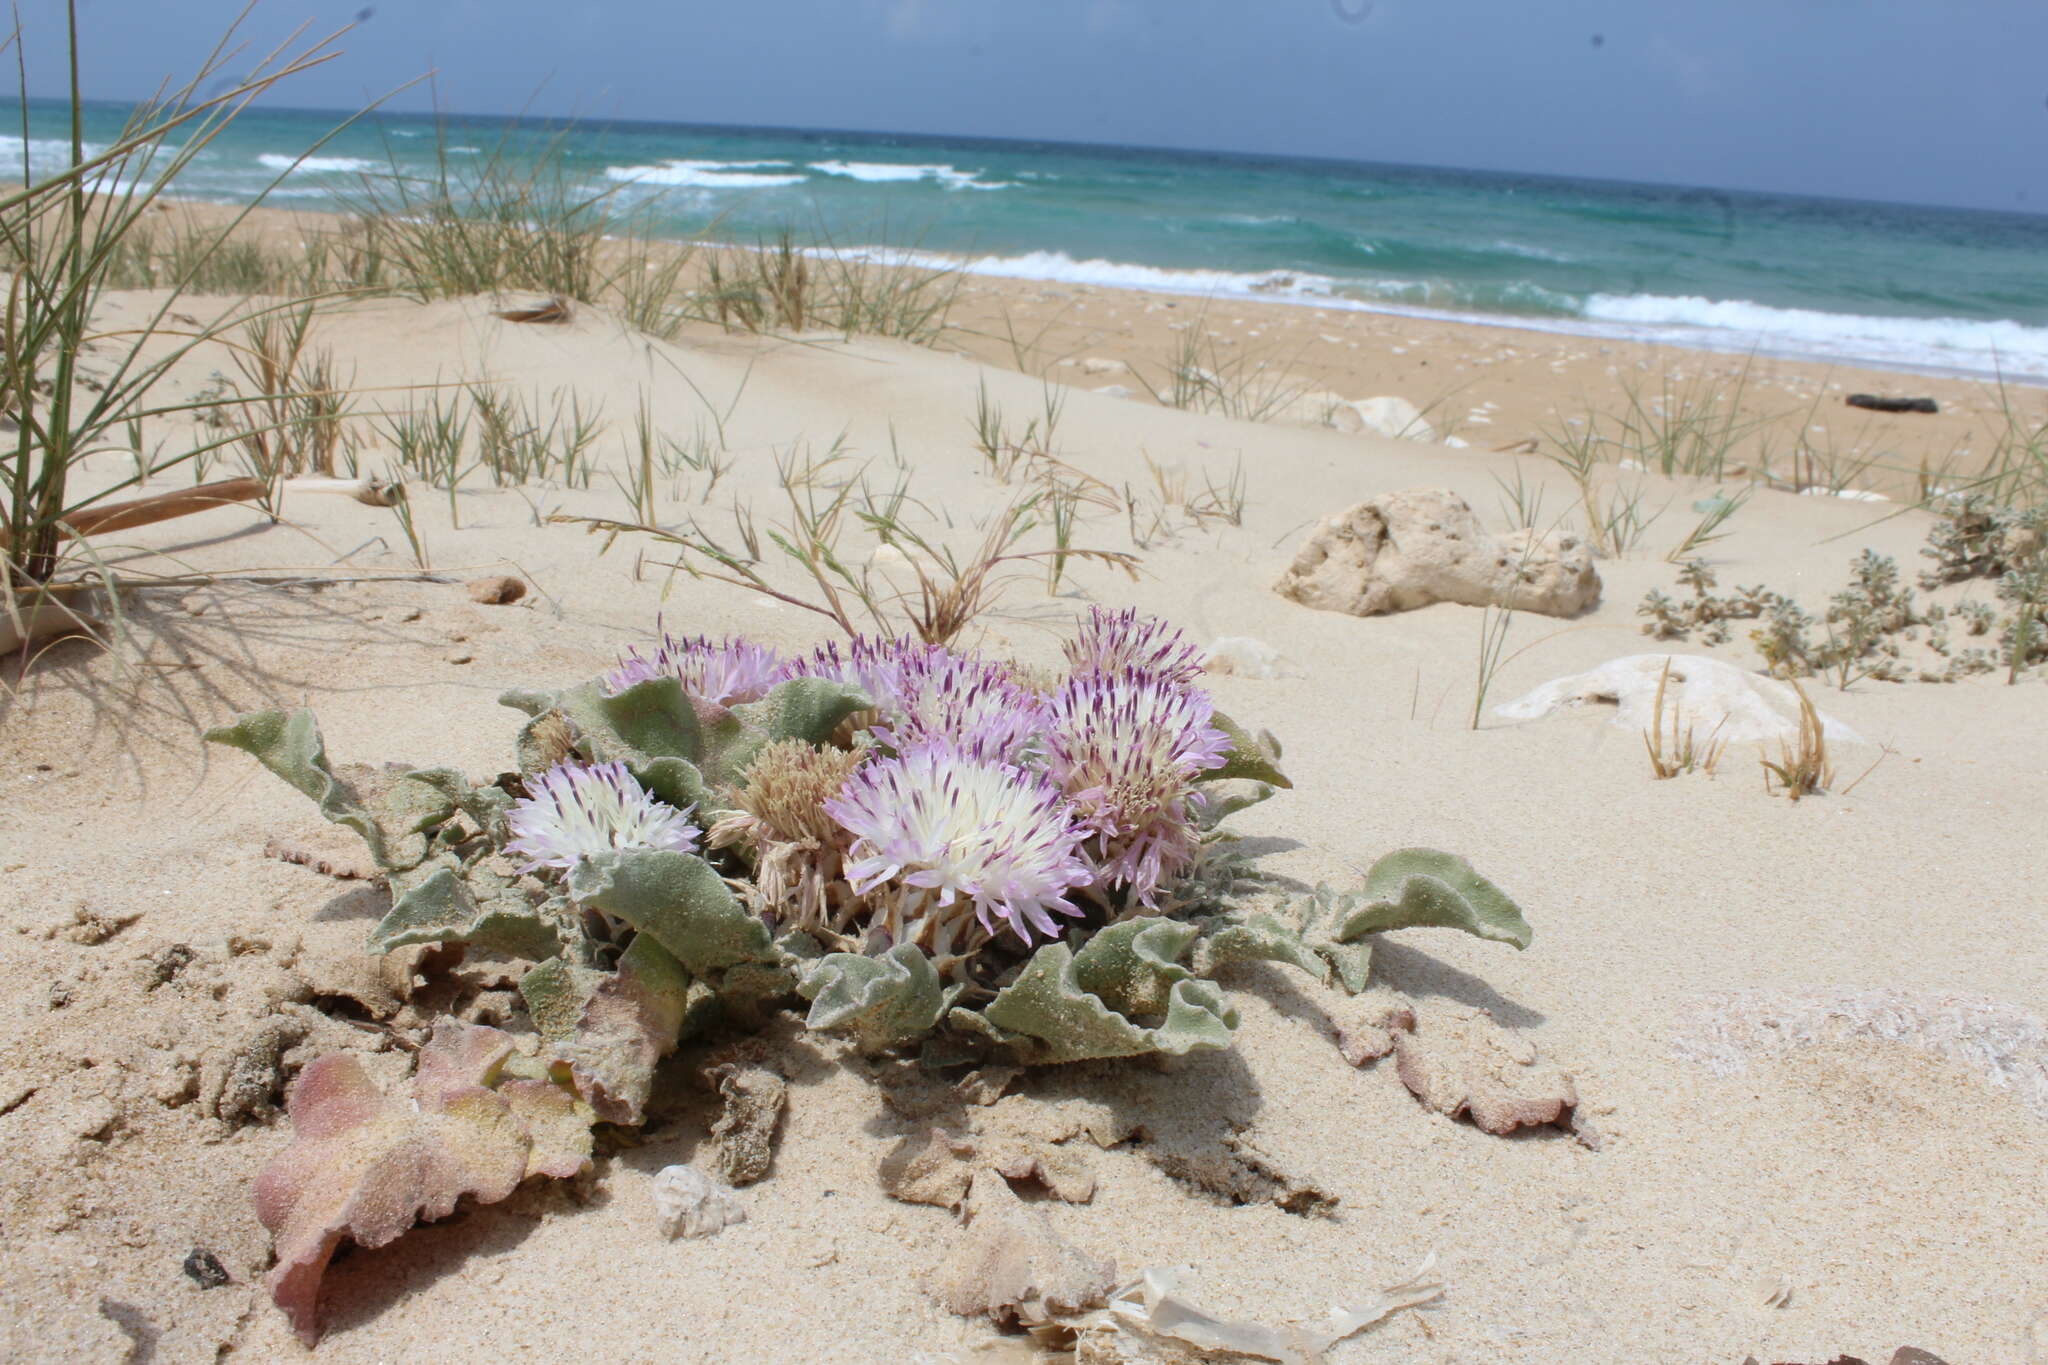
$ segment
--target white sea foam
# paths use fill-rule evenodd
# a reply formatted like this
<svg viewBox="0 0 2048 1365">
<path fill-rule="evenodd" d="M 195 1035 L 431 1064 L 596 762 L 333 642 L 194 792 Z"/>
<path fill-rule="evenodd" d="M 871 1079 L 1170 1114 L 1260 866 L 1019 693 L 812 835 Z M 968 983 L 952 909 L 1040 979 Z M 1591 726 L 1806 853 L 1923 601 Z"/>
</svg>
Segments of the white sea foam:
<svg viewBox="0 0 2048 1365">
<path fill-rule="evenodd" d="M 1737 343 L 1766 350 L 1821 355 L 1912 367 L 2007 373 L 2048 378 L 2048 329 L 2006 320 L 1882 317 L 1775 307 L 1747 301 L 1649 295 L 1593 295 L 1583 309 L 1589 321 L 1620 326 L 1641 339 L 1698 345 L 1709 334 L 1721 334 L 1716 344 Z"/>
<path fill-rule="evenodd" d="M 377 163 L 363 158 L 340 156 L 309 156 L 302 158 L 263 152 L 256 159 L 265 168 L 278 172 L 311 173 L 362 173 L 377 169 Z"/>
<path fill-rule="evenodd" d="M 1490 250 L 1507 255 L 1555 263 L 1572 263 L 1574 257 L 1545 248 L 1503 239 L 1490 244 Z"/>
<path fill-rule="evenodd" d="M 29 138 L 26 143 L 28 168 L 32 174 L 50 173 L 67 169 L 71 163 L 71 146 L 67 138 Z M 0 174 L 18 174 L 23 163 L 24 141 L 19 135 L 0 135 Z M 88 160 L 107 150 L 102 144 L 82 143 L 83 157 Z"/>
<path fill-rule="evenodd" d="M 823 174 L 870 183 L 891 183 L 935 180 L 953 189 L 990 190 L 1008 188 L 1008 182 L 984 182 L 979 179 L 979 172 L 961 171 L 947 164 L 910 164 L 828 161 L 809 164 L 809 169 Z"/>
<path fill-rule="evenodd" d="M 1254 273 L 1156 267 L 1101 259 L 1078 260 L 1057 250 L 963 259 L 891 248 L 851 248 L 838 254 L 879 263 L 957 269 L 976 275 L 1089 285 L 1210 298 L 1240 298 L 1567 334 L 1652 341 L 1694 348 L 1861 362 L 1885 367 L 2048 380 L 2048 330 L 2014 322 L 1869 317 L 1777 308 L 1741 301 L 1724 303 L 1652 296 L 1593 296 L 1575 316 L 1573 298 L 1526 282 L 1506 290 L 1513 302 L 1550 309 L 1551 316 L 1480 312 L 1474 303 L 1440 297 L 1443 291 L 1418 281 L 1343 280 L 1315 273 L 1278 270 Z"/>
<path fill-rule="evenodd" d="M 787 162 L 729 162 L 694 160 L 670 160 L 657 165 L 613 166 L 605 168 L 605 176 L 611 180 L 644 184 L 718 189 L 779 187 L 802 183 L 808 178 L 800 173 L 765 174 L 758 168 L 787 167 Z"/>
</svg>

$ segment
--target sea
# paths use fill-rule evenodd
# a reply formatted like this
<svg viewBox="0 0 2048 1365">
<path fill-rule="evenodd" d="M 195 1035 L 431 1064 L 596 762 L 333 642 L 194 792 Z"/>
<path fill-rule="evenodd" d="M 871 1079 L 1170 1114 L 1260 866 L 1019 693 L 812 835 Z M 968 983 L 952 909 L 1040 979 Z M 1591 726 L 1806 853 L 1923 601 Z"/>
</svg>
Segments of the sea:
<svg viewBox="0 0 2048 1365">
<path fill-rule="evenodd" d="M 746 243 L 789 229 L 832 250 L 890 260 L 949 260 L 976 274 L 1418 316 L 1864 365 L 2048 383 L 2048 216 L 1445 168 L 1194 151 L 834 131 L 619 122 L 606 124 L 375 114 L 334 132 L 345 114 L 251 107 L 195 154 L 174 185 L 181 198 L 314 209 L 342 206 L 370 180 L 426 176 L 558 155 L 563 173 L 660 235 Z M 63 107 L 34 101 L 3 125 L 27 132 L 0 138 L 0 164 L 39 177 L 63 166 L 69 148 Z M 130 108 L 95 103 L 85 108 L 87 141 L 110 145 Z"/>
</svg>

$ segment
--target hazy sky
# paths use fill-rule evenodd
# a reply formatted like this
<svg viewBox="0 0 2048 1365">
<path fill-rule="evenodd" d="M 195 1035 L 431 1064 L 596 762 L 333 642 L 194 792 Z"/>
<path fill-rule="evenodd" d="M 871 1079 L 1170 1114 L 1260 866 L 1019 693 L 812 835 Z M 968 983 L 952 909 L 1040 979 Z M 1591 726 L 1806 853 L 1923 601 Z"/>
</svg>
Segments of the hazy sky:
<svg viewBox="0 0 2048 1365">
<path fill-rule="evenodd" d="M 277 91 L 277 104 L 348 107 L 430 69 L 448 110 L 979 135 L 1284 153 L 2048 211 L 2048 5 L 2039 0 L 1694 0 L 862 0 L 721 3 L 675 0 L 368 0 L 262 0 L 245 32 L 262 49 L 302 20 L 326 30 L 366 13 L 340 60 Z M 80 0 L 88 90 L 106 98 L 134 97 L 195 68 L 240 5 L 232 0 Z M 34 94 L 62 93 L 60 0 L 24 0 Z M 422 89 L 398 97 L 392 108 L 423 109 L 433 98 Z"/>
</svg>

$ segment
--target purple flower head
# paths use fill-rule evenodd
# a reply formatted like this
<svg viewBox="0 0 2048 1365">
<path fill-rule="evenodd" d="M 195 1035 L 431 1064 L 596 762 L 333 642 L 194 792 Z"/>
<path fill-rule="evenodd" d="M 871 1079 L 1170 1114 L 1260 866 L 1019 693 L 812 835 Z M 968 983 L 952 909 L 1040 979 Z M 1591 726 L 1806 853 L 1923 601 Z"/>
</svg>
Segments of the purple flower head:
<svg viewBox="0 0 2048 1365">
<path fill-rule="evenodd" d="M 1005 764 L 966 755 L 945 744 L 926 743 L 859 768 L 824 810 L 855 837 L 846 869 L 847 881 L 864 897 L 894 891 L 876 903 L 895 941 L 923 941 L 937 953 L 957 948 L 968 907 L 990 936 L 1006 927 L 1028 946 L 1035 934 L 1056 938 L 1061 928 L 1052 915 L 1078 916 L 1065 894 L 1094 876 L 1075 851 L 1087 832 L 1073 823 L 1071 810 L 1058 791 L 1041 778 Z"/>
<path fill-rule="evenodd" d="M 1140 617 L 1134 608 L 1112 613 L 1094 605 L 1065 650 L 1068 662 L 1074 674 L 1113 674 L 1129 669 L 1155 674 L 1172 683 L 1188 686 L 1203 672 L 1204 652 L 1175 628 L 1156 618 Z"/>
<path fill-rule="evenodd" d="M 1191 818 L 1196 776 L 1225 762 L 1229 740 L 1211 722 L 1214 707 L 1205 693 L 1175 683 L 1156 673 L 1129 668 L 1113 674 L 1082 674 L 1071 679 L 1050 699 L 1046 709 L 1047 773 L 1074 804 L 1080 821 L 1090 832 L 1089 854 L 1098 864 L 1101 885 L 1126 887 L 1141 906 L 1153 907 L 1160 888 L 1191 869 L 1200 846 Z"/>
<path fill-rule="evenodd" d="M 1031 759 L 1043 724 L 1043 698 L 1017 682 L 1004 667 L 976 658 L 947 655 L 933 660 L 909 674 L 901 700 L 901 718 L 876 732 L 878 739 L 893 748 L 904 751 L 922 742 L 943 742 L 968 756 L 1016 764 Z"/>
<path fill-rule="evenodd" d="M 901 714 L 908 692 L 923 673 L 948 656 L 942 647 L 925 644 L 905 637 L 889 641 L 856 635 L 842 647 L 838 642 L 827 642 L 807 657 L 793 660 L 784 666 L 781 677 L 817 677 L 861 687 L 885 715 Z"/>
<path fill-rule="evenodd" d="M 513 804 L 506 819 L 512 836 L 505 851 L 528 859 L 518 870 L 528 872 L 547 867 L 568 870 L 585 857 L 618 849 L 643 848 L 696 852 L 699 831 L 688 822 L 689 811 L 674 808 L 648 794 L 620 763 L 589 765 L 566 761 L 526 781 L 528 795 Z"/>
<path fill-rule="evenodd" d="M 612 695 L 650 679 L 675 676 L 691 699 L 727 706 L 758 700 L 782 677 L 783 662 L 773 650 L 735 637 L 718 641 L 703 637 L 675 638 L 664 633 L 661 644 L 647 657 L 631 649 L 603 679 L 605 690 Z"/>
</svg>

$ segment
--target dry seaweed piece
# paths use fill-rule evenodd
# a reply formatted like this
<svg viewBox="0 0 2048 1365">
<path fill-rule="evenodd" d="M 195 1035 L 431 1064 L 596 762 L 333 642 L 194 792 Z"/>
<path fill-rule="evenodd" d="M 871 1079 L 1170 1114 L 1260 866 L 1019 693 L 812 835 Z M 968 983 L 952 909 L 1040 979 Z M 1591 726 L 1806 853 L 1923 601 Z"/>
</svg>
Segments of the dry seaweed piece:
<svg viewBox="0 0 2048 1365">
<path fill-rule="evenodd" d="M 1398 996 L 1357 997 L 1339 1002 L 1334 1008 L 1325 1007 L 1335 1034 L 1339 1052 L 1350 1065 L 1362 1067 L 1368 1062 L 1382 1058 L 1394 1052 L 1398 1036 L 1413 1031 L 1417 1023 L 1411 1003 Z"/>
<path fill-rule="evenodd" d="M 1451 1117 L 1465 1112 L 1485 1132 L 1503 1136 L 1522 1127 L 1556 1124 L 1571 1125 L 1578 1098 L 1570 1076 L 1554 1065 L 1541 1060 L 1533 1044 L 1496 1024 L 1487 1011 L 1433 1013 L 1393 1040 L 1397 1071 L 1403 1083 L 1427 1107 Z"/>
<path fill-rule="evenodd" d="M 289 1101 L 293 1140 L 256 1178 L 257 1215 L 273 1236 L 277 1261 L 265 1284 L 304 1342 L 318 1339 L 317 1294 L 326 1265 L 344 1237 L 365 1248 L 383 1247 L 418 1222 L 446 1217 L 466 1194 L 486 1203 L 504 1199 L 528 1176 L 574 1177 L 589 1162 L 591 1111 L 569 1092 L 547 1080 L 516 1075 L 513 1038 L 496 1029 L 443 1020 L 420 1053 L 416 1075 L 388 1095 L 377 1088 L 352 1054 L 327 1055 L 307 1064 Z"/>
<path fill-rule="evenodd" d="M 1039 1324 L 1101 1305 L 1117 1283 L 1114 1262 L 1093 1257 L 1060 1237 L 1042 1212 L 1024 1204 L 998 1173 L 985 1171 L 976 1174 L 968 1200 L 969 1227 L 960 1253 L 948 1256 L 945 1268 L 934 1280 L 933 1290 L 941 1305 L 962 1317 L 985 1316 L 999 1323 Z"/>
<path fill-rule="evenodd" d="M 715 1082 L 725 1104 L 719 1118 L 713 1123 L 710 1132 L 720 1173 L 729 1184 L 738 1188 L 762 1179 L 771 1164 L 775 1131 L 787 1100 L 787 1084 L 783 1077 L 763 1067 L 733 1063 L 713 1068 L 707 1073 Z"/>
<path fill-rule="evenodd" d="M 1220 1318 L 1193 1305 L 1179 1294 L 1179 1271 L 1148 1267 L 1137 1281 L 1117 1291 L 1102 1314 L 1082 1329 L 1083 1347 L 1076 1358 L 1091 1360 L 1116 1360 L 1123 1354 L 1090 1348 L 1118 1330 L 1206 1353 L 1218 1352 L 1296 1365 L 1321 1365 L 1330 1347 L 1398 1311 L 1431 1302 L 1442 1295 L 1442 1286 L 1429 1278 L 1435 1259 L 1432 1253 L 1409 1278 L 1354 1306 L 1332 1310 L 1327 1326 L 1316 1329 L 1292 1324 L 1279 1327 Z"/>
</svg>

